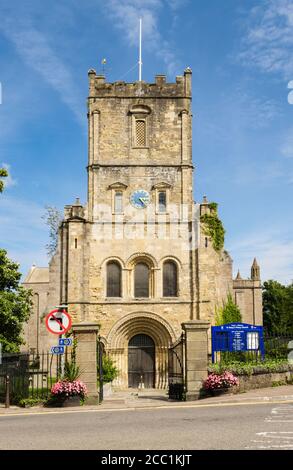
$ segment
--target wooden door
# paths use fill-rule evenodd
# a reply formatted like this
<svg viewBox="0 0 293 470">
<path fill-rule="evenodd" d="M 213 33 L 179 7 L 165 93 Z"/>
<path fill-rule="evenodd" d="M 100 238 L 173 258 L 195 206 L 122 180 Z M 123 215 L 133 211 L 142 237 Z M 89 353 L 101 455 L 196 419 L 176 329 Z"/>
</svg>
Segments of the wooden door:
<svg viewBox="0 0 293 470">
<path fill-rule="evenodd" d="M 135 336 L 129 341 L 128 350 L 128 386 L 132 388 L 138 388 L 140 383 L 143 383 L 145 388 L 154 388 L 155 372 L 155 346 L 153 340 L 148 335 L 140 334 Z"/>
</svg>

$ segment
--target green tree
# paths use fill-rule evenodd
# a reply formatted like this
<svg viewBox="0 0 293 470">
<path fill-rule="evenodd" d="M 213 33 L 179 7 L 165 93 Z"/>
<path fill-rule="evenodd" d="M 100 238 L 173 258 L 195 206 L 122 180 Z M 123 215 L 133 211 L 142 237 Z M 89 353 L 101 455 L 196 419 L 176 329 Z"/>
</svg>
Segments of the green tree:
<svg viewBox="0 0 293 470">
<path fill-rule="evenodd" d="M 264 325 L 268 333 L 273 334 L 289 334 L 293 333 L 293 283 L 287 286 L 273 280 L 270 280 L 263 283 L 263 315 Z"/>
<path fill-rule="evenodd" d="M 233 300 L 231 293 L 229 293 L 225 302 L 224 300 L 223 303 L 222 307 L 218 307 L 216 310 L 216 318 L 215 316 L 216 325 L 223 325 L 223 324 L 240 322 L 242 321 L 241 314 L 239 307 L 238 307 Z"/>
<path fill-rule="evenodd" d="M 46 224 L 49 228 L 49 243 L 46 245 L 47 253 L 50 258 L 56 253 L 58 241 L 58 233 L 59 227 L 62 221 L 62 215 L 60 211 L 55 207 L 49 206 L 45 206 L 46 213 L 42 217 Z"/>
<path fill-rule="evenodd" d="M 3 249 L 0 249 L 0 342 L 2 343 L 4 352 L 15 352 L 19 351 L 19 346 L 23 344 L 22 333 L 23 323 L 27 321 L 29 317 L 32 304 L 32 292 L 19 285 L 21 276 L 21 273 L 18 271 L 19 265 L 10 260 L 7 256 L 7 252 Z"/>
<path fill-rule="evenodd" d="M 0 193 L 2 193 L 5 185 L 3 180 L 1 179 L 7 177 L 8 177 L 8 172 L 6 168 L 0 168 Z"/>
</svg>

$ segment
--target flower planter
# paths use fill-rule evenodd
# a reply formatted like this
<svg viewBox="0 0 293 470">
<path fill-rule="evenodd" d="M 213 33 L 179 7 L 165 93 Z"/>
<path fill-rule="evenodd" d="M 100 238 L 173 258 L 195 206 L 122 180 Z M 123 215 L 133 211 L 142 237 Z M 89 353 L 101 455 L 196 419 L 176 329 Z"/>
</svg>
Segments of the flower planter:
<svg viewBox="0 0 293 470">
<path fill-rule="evenodd" d="M 212 396 L 218 396 L 223 394 L 232 393 L 239 384 L 239 379 L 228 371 L 225 371 L 221 374 L 213 373 L 209 374 L 203 383 L 203 388 Z"/>
<path fill-rule="evenodd" d="M 80 400 L 81 400 L 80 396 L 72 396 L 70 397 L 66 397 L 62 403 L 61 406 L 64 407 L 73 407 L 80 406 Z"/>
<path fill-rule="evenodd" d="M 70 382 L 66 380 L 61 380 L 52 386 L 51 393 L 51 397 L 49 406 L 64 407 L 80 406 L 82 400 L 84 400 L 87 395 L 87 389 L 84 383 L 78 380 Z"/>
<path fill-rule="evenodd" d="M 231 389 L 226 387 L 224 388 L 215 389 L 209 390 L 209 391 L 212 396 L 219 396 L 223 394 L 227 394 Z"/>
</svg>

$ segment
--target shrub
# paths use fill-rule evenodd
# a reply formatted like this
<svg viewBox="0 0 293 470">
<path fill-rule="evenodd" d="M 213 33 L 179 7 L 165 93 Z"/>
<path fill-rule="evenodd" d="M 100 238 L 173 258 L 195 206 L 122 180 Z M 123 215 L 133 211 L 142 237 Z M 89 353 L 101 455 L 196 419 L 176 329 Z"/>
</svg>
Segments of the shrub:
<svg viewBox="0 0 293 470">
<path fill-rule="evenodd" d="M 65 381 L 72 382 L 76 381 L 80 376 L 80 370 L 78 366 L 76 365 L 74 361 L 70 363 L 68 362 L 66 362 L 64 366 L 64 371 L 63 378 Z"/>
<path fill-rule="evenodd" d="M 18 404 L 19 404 L 20 407 L 24 407 L 24 408 L 36 406 L 43 405 L 46 401 L 45 399 L 37 398 L 24 398 L 26 399 L 21 399 Z"/>
<path fill-rule="evenodd" d="M 233 300 L 231 293 L 230 292 L 227 296 L 227 300 L 224 302 L 223 300 L 223 306 L 216 309 L 216 315 L 215 319 L 216 321 L 216 325 L 221 325 L 231 323 L 237 323 L 242 321 L 241 314 L 240 310 L 238 306 Z"/>
<path fill-rule="evenodd" d="M 277 360 L 267 359 L 260 362 L 253 361 L 247 362 L 234 361 L 221 363 L 210 364 L 209 369 L 210 373 L 222 374 L 224 371 L 228 371 L 236 375 L 248 375 L 264 373 L 276 372 L 280 372 L 289 370 L 293 370 L 293 365 L 289 364 L 287 360 Z"/>
<path fill-rule="evenodd" d="M 103 377 L 103 382 L 106 383 L 111 382 L 118 377 L 119 373 L 119 371 L 116 366 L 113 360 L 110 356 L 105 354 L 102 359 Z"/>
</svg>

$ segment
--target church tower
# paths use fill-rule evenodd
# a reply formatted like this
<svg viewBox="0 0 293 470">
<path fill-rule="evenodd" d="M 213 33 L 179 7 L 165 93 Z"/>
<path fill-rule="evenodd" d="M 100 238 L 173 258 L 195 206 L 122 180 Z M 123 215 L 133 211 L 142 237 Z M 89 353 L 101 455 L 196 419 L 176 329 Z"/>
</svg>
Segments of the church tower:
<svg viewBox="0 0 293 470">
<path fill-rule="evenodd" d="M 254 264 L 253 280 L 232 279 L 232 260 L 222 246 L 216 246 L 212 234 L 204 224 L 217 216 L 217 204 L 208 202 L 206 197 L 200 205 L 193 200 L 192 126 L 191 102 L 192 98 L 191 84 L 192 72 L 188 67 L 182 76 L 177 76 L 175 82 L 167 83 L 165 75 L 157 75 L 153 84 L 140 81 L 132 83 L 118 82 L 110 83 L 93 70 L 89 71 L 88 121 L 88 191 L 87 202 L 84 206 L 78 198 L 73 205 L 65 206 L 64 219 L 60 227 L 57 251 L 52 259 L 42 287 L 42 296 L 47 289 L 47 313 L 57 305 L 66 305 L 74 323 L 96 322 L 100 325 L 99 333 L 106 352 L 112 356 L 120 373 L 115 385 L 121 387 L 137 387 L 140 382 L 146 387 L 166 388 L 168 383 L 168 348 L 181 337 L 183 323 L 192 320 L 214 321 L 215 309 L 233 292 L 247 322 L 261 320 L 260 281 L 255 279 L 259 272 Z M 36 275 L 27 277 L 25 286 L 37 290 Z"/>
</svg>

